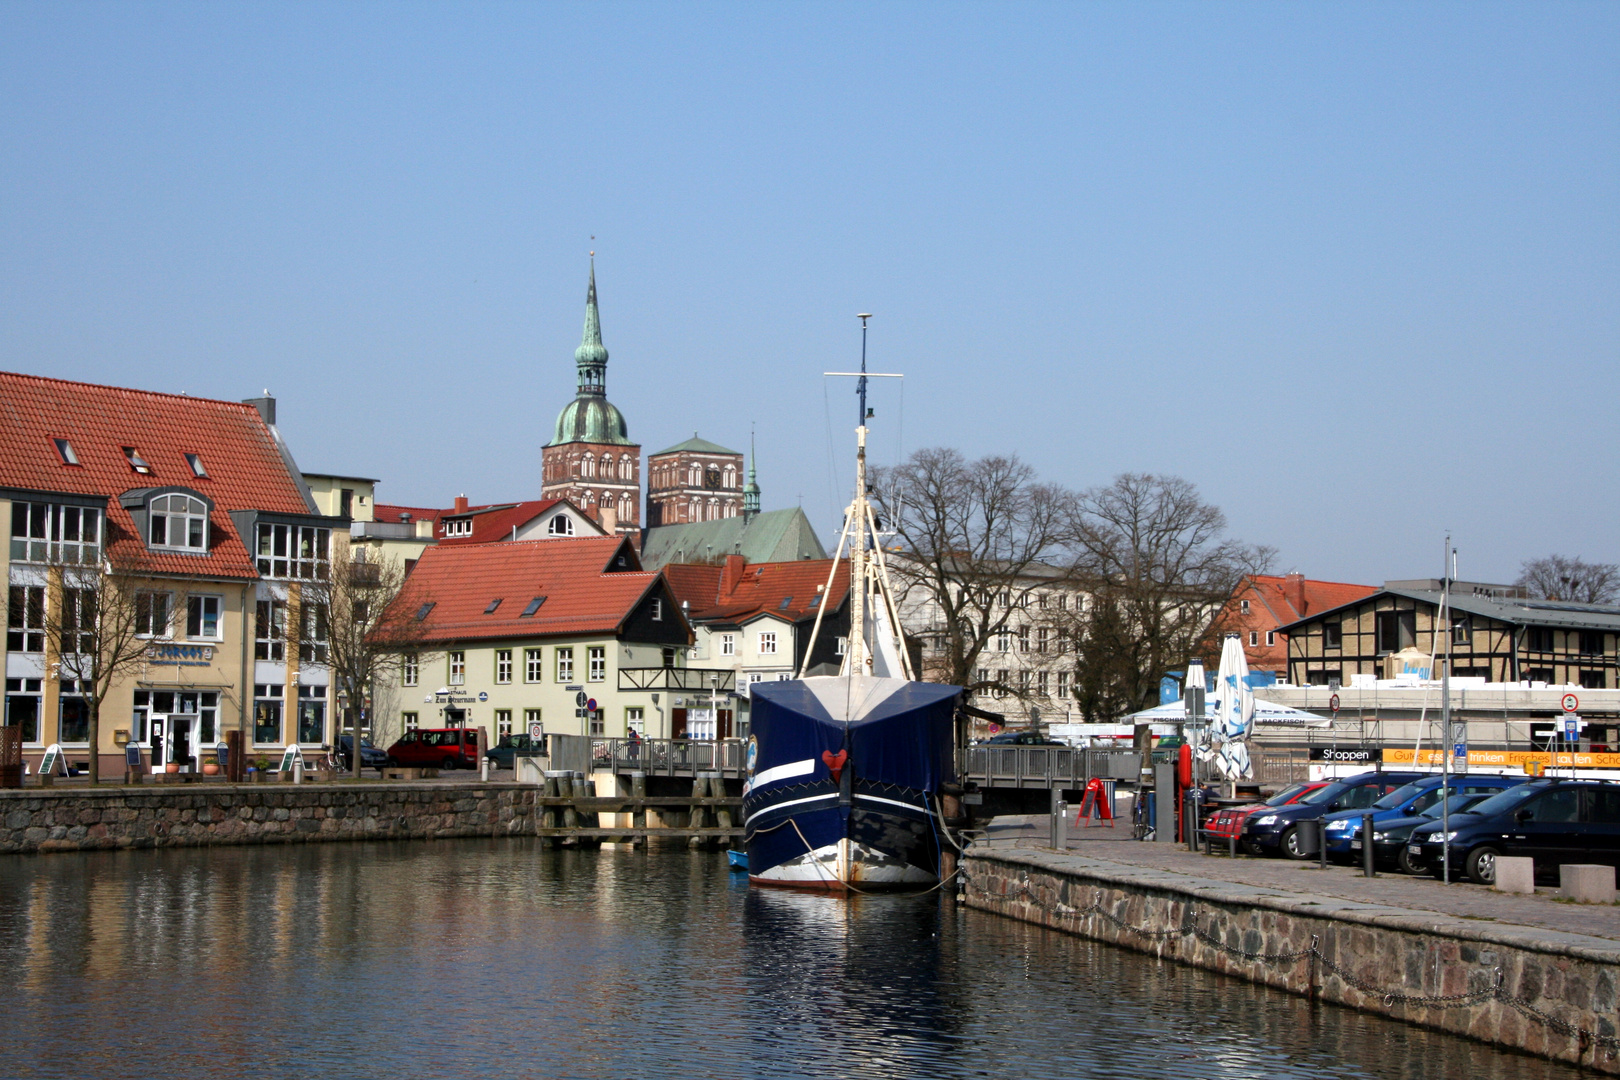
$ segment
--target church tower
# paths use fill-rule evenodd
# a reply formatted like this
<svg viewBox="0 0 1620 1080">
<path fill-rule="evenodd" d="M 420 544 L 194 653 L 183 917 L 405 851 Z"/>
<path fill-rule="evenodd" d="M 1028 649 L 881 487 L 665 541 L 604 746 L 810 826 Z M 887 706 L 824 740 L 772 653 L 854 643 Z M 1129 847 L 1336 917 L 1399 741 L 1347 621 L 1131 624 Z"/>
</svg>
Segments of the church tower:
<svg viewBox="0 0 1620 1080">
<path fill-rule="evenodd" d="M 568 498 L 611 532 L 634 534 L 640 529 L 640 445 L 630 442 L 623 414 L 606 399 L 605 380 L 608 353 L 602 342 L 592 253 L 582 342 L 575 354 L 577 373 L 577 396 L 558 415 L 553 439 L 542 449 L 542 498 Z"/>
</svg>

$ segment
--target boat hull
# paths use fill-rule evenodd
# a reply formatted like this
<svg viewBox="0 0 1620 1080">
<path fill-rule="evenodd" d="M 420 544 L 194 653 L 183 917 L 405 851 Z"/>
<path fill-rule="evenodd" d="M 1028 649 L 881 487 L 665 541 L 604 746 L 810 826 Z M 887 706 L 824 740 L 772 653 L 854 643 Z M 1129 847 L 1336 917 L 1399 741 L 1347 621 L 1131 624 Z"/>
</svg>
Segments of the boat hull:
<svg viewBox="0 0 1620 1080">
<path fill-rule="evenodd" d="M 752 882 L 762 885 L 841 892 L 922 888 L 938 882 L 946 840 L 937 813 L 937 786 L 951 778 L 951 721 L 956 688 L 886 679 L 831 677 L 771 684 L 763 693 L 756 686 L 749 780 L 744 797 L 745 838 Z"/>
</svg>

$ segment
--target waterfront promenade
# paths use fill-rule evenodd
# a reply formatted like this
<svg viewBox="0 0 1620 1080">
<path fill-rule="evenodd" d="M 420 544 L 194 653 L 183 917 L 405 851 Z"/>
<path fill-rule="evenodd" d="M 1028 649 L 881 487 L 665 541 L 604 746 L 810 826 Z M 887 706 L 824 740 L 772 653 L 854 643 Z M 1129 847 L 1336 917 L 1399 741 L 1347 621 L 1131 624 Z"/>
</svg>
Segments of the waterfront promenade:
<svg viewBox="0 0 1620 1080">
<path fill-rule="evenodd" d="M 1550 895 L 1511 896 L 1468 885 L 1390 875 L 1368 879 L 1347 868 L 1189 852 L 1178 845 L 1131 841 L 1122 829 L 1083 831 L 1060 852 L 1049 845 L 1044 818 L 1002 823 L 965 854 L 960 892 L 970 906 L 1326 1001 L 1584 1066 L 1606 1074 L 1620 1074 L 1620 1037 L 1615 1016 L 1620 999 L 1620 906 L 1563 904 Z"/>
</svg>

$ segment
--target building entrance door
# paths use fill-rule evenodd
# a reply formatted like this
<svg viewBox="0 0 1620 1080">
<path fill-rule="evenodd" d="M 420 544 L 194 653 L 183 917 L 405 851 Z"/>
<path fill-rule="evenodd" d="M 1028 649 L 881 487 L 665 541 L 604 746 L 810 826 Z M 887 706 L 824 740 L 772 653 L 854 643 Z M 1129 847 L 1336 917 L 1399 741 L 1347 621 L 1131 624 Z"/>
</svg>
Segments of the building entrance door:
<svg viewBox="0 0 1620 1080">
<path fill-rule="evenodd" d="M 149 720 L 151 727 L 150 745 L 151 767 L 154 772 L 163 771 L 169 763 L 177 763 L 183 773 L 196 770 L 196 745 L 199 717 L 195 714 L 152 714 Z"/>
</svg>

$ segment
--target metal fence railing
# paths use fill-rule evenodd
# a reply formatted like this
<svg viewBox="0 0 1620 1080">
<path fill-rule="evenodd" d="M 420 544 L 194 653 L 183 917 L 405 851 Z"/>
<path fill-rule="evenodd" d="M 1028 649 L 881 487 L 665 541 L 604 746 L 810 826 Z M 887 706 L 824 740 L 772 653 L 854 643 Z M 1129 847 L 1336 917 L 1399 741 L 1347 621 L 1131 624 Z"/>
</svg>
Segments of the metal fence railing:
<svg viewBox="0 0 1620 1080">
<path fill-rule="evenodd" d="M 1013 746 L 972 746 L 959 751 L 958 770 L 961 779 L 974 781 L 983 786 L 1031 788 L 1082 788 L 1092 778 L 1123 780 L 1137 780 L 1141 766 L 1141 755 L 1134 753 L 1078 749 L 1065 747 Z"/>
</svg>

